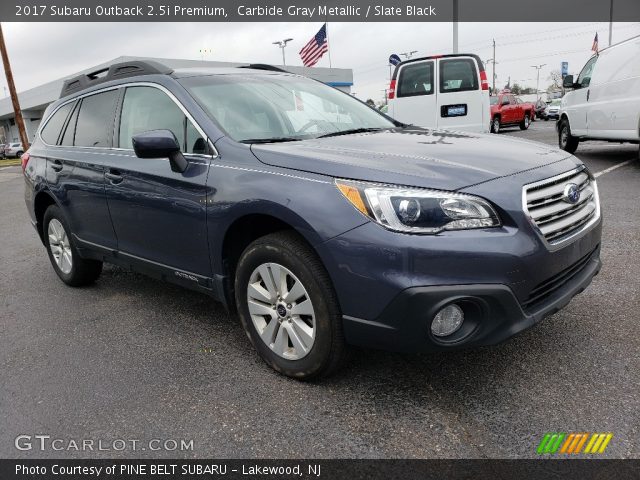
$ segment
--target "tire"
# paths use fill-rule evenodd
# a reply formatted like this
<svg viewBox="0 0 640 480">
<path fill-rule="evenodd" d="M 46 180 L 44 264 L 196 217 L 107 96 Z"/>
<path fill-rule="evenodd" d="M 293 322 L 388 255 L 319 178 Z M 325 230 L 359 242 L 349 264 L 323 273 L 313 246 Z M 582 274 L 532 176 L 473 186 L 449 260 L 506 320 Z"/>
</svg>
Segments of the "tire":
<svg viewBox="0 0 640 480">
<path fill-rule="evenodd" d="M 20 158 L 23 154 L 25 152 L 21 151 L 17 151 L 16 154 L 16 158 Z"/>
<path fill-rule="evenodd" d="M 279 373 L 302 381 L 327 376 L 339 369 L 345 359 L 346 349 L 342 328 L 342 318 L 336 295 L 326 270 L 317 256 L 298 234 L 286 230 L 265 236 L 250 244 L 243 252 L 237 266 L 235 278 L 235 300 L 241 322 L 252 344 L 264 361 Z M 277 279 L 285 277 L 285 284 L 278 287 Z M 281 294 L 286 287 L 287 294 Z"/>
<path fill-rule="evenodd" d="M 530 118 L 528 114 L 527 113 L 524 117 L 523 121 L 519 124 L 521 130 L 526 130 L 529 128 L 530 124 Z"/>
<path fill-rule="evenodd" d="M 559 124 L 558 129 L 558 140 L 559 148 L 566 151 L 570 153 L 574 153 L 577 149 L 579 144 L 579 139 L 571 135 L 570 125 L 567 119 L 563 119 Z"/>
<path fill-rule="evenodd" d="M 497 117 L 497 116 L 493 118 L 491 125 L 491 132 L 496 134 L 499 133 L 501 126 L 500 117 Z"/>
<path fill-rule="evenodd" d="M 545 117 L 544 120 L 547 121 L 550 119 L 547 117 Z"/>
<path fill-rule="evenodd" d="M 64 283 L 70 286 L 77 287 L 88 285 L 96 281 L 101 274 L 103 263 L 95 260 L 83 259 L 79 254 L 67 221 L 58 206 L 52 205 L 45 211 L 43 223 L 44 241 L 50 260 L 55 272 Z"/>
</svg>

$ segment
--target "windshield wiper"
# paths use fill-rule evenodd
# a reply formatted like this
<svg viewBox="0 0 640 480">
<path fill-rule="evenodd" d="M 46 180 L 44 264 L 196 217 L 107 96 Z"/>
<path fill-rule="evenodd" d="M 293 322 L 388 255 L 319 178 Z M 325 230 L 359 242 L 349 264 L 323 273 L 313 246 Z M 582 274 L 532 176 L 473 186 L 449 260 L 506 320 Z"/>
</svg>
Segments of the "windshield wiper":
<svg viewBox="0 0 640 480">
<path fill-rule="evenodd" d="M 271 138 L 266 138 L 246 139 L 241 141 L 241 143 L 252 144 L 280 143 L 285 142 L 298 141 L 304 139 L 300 137 L 273 137 Z"/>
<path fill-rule="evenodd" d="M 323 138 L 339 136 L 353 134 L 370 132 L 383 130 L 383 128 L 356 128 L 352 129 L 348 129 L 321 135 L 316 138 Z"/>
</svg>

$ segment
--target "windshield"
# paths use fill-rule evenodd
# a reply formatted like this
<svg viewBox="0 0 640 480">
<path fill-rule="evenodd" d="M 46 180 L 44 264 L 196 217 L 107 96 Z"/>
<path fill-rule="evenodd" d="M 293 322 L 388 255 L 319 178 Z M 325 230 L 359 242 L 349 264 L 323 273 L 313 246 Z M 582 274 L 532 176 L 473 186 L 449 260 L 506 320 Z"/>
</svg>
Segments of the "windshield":
<svg viewBox="0 0 640 480">
<path fill-rule="evenodd" d="M 497 105 L 498 103 L 499 98 L 496 96 L 491 96 L 490 99 L 490 105 Z"/>
<path fill-rule="evenodd" d="M 216 75 L 185 78 L 181 81 L 183 85 L 210 116 L 236 141 L 250 143 L 265 141 L 287 141 L 318 137 L 341 132 L 383 129 L 396 127 L 393 122 L 350 96 L 318 82 L 302 77 L 290 75 L 257 74 L 239 75 Z"/>
<path fill-rule="evenodd" d="M 553 106 L 560 106 L 561 104 L 561 100 L 553 100 L 550 105 Z"/>
</svg>

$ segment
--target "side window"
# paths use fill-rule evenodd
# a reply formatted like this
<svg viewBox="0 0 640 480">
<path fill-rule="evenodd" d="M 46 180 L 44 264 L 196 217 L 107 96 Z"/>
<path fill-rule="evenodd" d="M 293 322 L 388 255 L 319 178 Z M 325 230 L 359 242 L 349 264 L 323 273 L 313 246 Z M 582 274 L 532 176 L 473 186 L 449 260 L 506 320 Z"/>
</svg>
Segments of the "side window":
<svg viewBox="0 0 640 480">
<path fill-rule="evenodd" d="M 501 101 L 501 105 L 509 105 L 510 102 L 509 97 L 510 96 L 506 95 L 502 97 Z"/>
<path fill-rule="evenodd" d="M 132 137 L 136 134 L 151 130 L 166 129 L 172 131 L 179 141 L 183 153 L 207 153 L 206 141 L 198 132 L 175 102 L 162 91 L 153 87 L 138 86 L 140 87 L 127 87 L 122 108 L 119 132 L 119 148 L 132 148 Z"/>
<path fill-rule="evenodd" d="M 515 105 L 517 104 L 517 100 L 516 99 L 513 95 L 509 95 L 510 104 Z"/>
<path fill-rule="evenodd" d="M 434 63 L 430 61 L 424 62 L 410 63 L 402 67 L 400 71 L 400 76 L 397 89 L 397 97 L 404 97 L 424 95 L 429 95 L 434 93 Z"/>
<path fill-rule="evenodd" d="M 577 82 L 582 87 L 584 88 L 589 86 L 591 78 L 596 61 L 598 57 L 594 55 L 587 63 L 583 68 L 581 72 L 578 77 Z"/>
<path fill-rule="evenodd" d="M 74 137 L 81 100 L 76 105 L 72 114 L 68 122 L 62 138 L 61 145 L 66 146 L 72 146 L 74 141 Z"/>
<path fill-rule="evenodd" d="M 56 145 L 62 129 L 67 118 L 75 102 L 69 102 L 58 109 L 49 119 L 41 132 L 42 139 L 49 145 Z"/>
<path fill-rule="evenodd" d="M 118 94 L 118 90 L 111 90 L 104 92 L 89 96 L 83 98 L 78 116 L 74 144 L 76 146 L 101 147 L 110 147 L 110 143 L 115 105 Z"/>
<path fill-rule="evenodd" d="M 446 93 L 473 90 L 478 90 L 479 86 L 475 60 L 468 58 L 458 58 L 454 59 L 446 59 L 440 60 L 440 93 Z"/>
</svg>

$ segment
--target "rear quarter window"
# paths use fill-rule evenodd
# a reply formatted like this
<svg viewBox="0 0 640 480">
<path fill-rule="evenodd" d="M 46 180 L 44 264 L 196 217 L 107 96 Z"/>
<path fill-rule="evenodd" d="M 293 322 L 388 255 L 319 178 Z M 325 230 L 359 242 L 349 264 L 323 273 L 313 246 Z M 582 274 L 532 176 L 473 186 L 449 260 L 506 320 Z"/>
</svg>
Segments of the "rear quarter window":
<svg viewBox="0 0 640 480">
<path fill-rule="evenodd" d="M 57 144 L 60 133 L 69 114 L 75 102 L 71 102 L 62 106 L 49 118 L 41 132 L 41 136 L 45 143 L 52 145 Z"/>
<path fill-rule="evenodd" d="M 402 67 L 400 71 L 400 76 L 397 89 L 397 97 L 407 97 L 433 94 L 434 90 L 434 66 L 433 62 L 420 62 L 418 63 L 408 64 Z"/>
<path fill-rule="evenodd" d="M 455 58 L 453 59 L 446 59 L 440 60 L 440 84 L 439 88 L 441 93 L 446 93 L 475 90 L 478 90 L 479 86 L 478 78 L 475 61 L 470 58 Z"/>
</svg>

